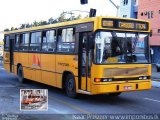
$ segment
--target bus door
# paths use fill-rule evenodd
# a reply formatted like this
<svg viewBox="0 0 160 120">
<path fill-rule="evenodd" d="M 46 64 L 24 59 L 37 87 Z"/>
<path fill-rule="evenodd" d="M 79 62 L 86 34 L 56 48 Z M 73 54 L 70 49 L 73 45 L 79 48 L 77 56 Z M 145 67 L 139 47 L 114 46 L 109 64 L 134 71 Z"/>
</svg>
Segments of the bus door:
<svg viewBox="0 0 160 120">
<path fill-rule="evenodd" d="M 92 33 L 90 32 L 86 32 L 84 33 L 80 33 L 79 36 L 80 40 L 79 38 L 79 58 L 78 56 L 79 60 L 79 82 L 80 80 L 79 85 L 79 89 L 86 91 L 90 91 L 91 79 L 91 50 L 89 48 L 89 39 L 91 39 L 92 35 Z"/>
<path fill-rule="evenodd" d="M 10 58 L 10 72 L 14 72 L 14 54 L 13 56 L 14 51 L 13 53 L 14 47 L 14 40 L 11 36 L 9 41 L 10 41 L 9 45 L 10 43 L 10 50 L 9 48 Z"/>
</svg>

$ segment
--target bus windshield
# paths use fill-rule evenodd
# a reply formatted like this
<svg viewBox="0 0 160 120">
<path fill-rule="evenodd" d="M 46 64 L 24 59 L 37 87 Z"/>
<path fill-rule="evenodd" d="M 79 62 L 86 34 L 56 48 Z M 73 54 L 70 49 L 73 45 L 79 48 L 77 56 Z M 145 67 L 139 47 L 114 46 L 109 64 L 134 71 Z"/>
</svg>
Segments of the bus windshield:
<svg viewBox="0 0 160 120">
<path fill-rule="evenodd" d="M 98 31 L 95 36 L 95 44 L 96 42 L 95 49 L 96 47 L 95 54 L 95 62 L 98 64 L 122 63 L 120 64 L 128 63 L 149 63 L 149 57 L 148 34 L 144 33 L 125 32 L 117 32 L 113 31 L 109 32 L 103 31 Z"/>
</svg>

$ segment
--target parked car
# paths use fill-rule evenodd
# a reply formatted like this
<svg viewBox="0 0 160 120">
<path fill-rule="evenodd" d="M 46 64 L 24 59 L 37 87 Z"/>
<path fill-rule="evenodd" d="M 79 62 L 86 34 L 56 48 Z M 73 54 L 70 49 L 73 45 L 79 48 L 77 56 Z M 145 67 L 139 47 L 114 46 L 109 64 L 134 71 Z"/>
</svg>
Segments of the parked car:
<svg viewBox="0 0 160 120">
<path fill-rule="evenodd" d="M 160 59 L 156 64 L 157 73 L 158 72 L 160 72 Z"/>
<path fill-rule="evenodd" d="M 160 64 L 156 64 L 157 72 L 160 72 Z"/>
</svg>

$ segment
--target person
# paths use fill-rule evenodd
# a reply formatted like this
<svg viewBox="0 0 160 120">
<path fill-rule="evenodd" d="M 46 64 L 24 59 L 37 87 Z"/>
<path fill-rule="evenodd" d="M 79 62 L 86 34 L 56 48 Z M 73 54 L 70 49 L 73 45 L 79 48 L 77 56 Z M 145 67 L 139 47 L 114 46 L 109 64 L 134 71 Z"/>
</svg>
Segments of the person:
<svg viewBox="0 0 160 120">
<path fill-rule="evenodd" d="M 111 44 L 112 53 L 112 57 L 115 57 L 121 54 L 121 50 L 117 40 L 113 38 Z"/>
</svg>

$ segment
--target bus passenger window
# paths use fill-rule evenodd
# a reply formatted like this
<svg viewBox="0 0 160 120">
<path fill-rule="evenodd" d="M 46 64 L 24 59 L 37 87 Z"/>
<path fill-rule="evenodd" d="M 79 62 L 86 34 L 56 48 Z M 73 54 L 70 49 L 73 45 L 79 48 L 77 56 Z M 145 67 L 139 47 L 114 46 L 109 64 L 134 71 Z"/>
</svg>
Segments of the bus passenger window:
<svg viewBox="0 0 160 120">
<path fill-rule="evenodd" d="M 9 49 L 9 36 L 5 36 L 4 46 L 4 50 L 8 51 Z"/>
<path fill-rule="evenodd" d="M 55 46 L 56 42 L 55 44 L 56 40 L 56 35 L 55 30 L 51 30 L 47 31 L 43 31 L 42 34 L 42 50 L 47 52 L 51 52 L 55 51 L 56 45 Z"/>
<path fill-rule="evenodd" d="M 19 46 L 20 36 L 18 35 L 16 35 L 15 43 L 13 44 L 15 44 L 14 51 L 18 51 L 19 50 Z"/>
<path fill-rule="evenodd" d="M 75 29 L 73 28 L 65 28 L 67 29 L 62 29 L 58 31 L 58 41 L 57 50 L 58 52 L 62 52 L 67 53 L 67 52 L 70 53 L 74 53 L 75 51 Z"/>
<path fill-rule="evenodd" d="M 19 42 L 20 44 L 19 47 L 20 45 L 19 50 L 24 51 L 28 50 L 29 37 L 29 33 L 23 33 L 25 34 L 20 34 L 20 42 Z"/>
<path fill-rule="evenodd" d="M 33 32 L 35 33 L 31 33 L 30 47 L 29 50 L 32 51 L 40 51 L 41 45 L 41 32 Z"/>
</svg>

